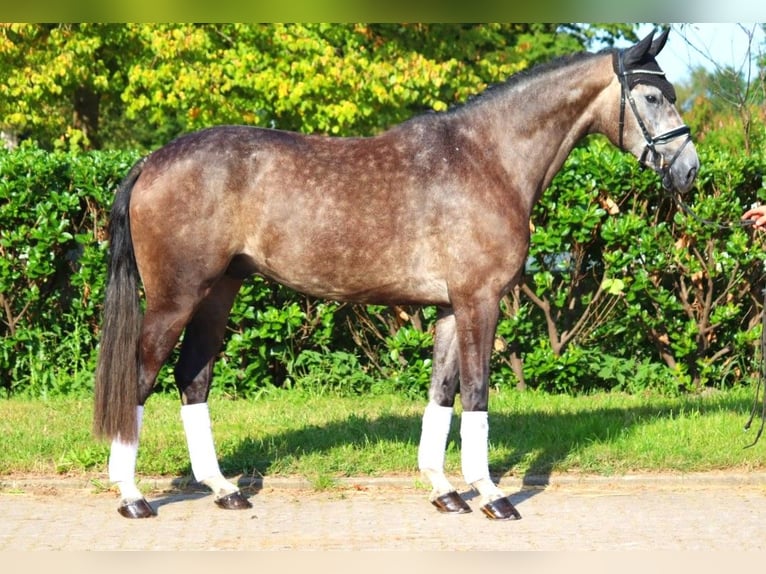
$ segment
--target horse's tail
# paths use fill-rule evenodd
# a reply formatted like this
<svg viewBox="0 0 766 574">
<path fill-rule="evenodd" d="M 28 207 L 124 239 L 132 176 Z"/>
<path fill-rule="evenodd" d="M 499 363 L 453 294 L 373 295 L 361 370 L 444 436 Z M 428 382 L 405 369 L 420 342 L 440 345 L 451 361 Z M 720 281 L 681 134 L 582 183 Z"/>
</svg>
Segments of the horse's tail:
<svg viewBox="0 0 766 574">
<path fill-rule="evenodd" d="M 95 398 L 93 428 L 96 437 L 111 439 L 119 437 L 122 442 L 135 442 L 138 438 L 137 425 L 138 385 L 138 343 L 141 326 L 141 311 L 138 293 L 139 276 L 135 258 L 130 228 L 129 207 L 133 187 L 142 170 L 143 164 L 142 159 L 131 170 L 119 186 L 111 210 L 108 230 L 110 238 L 108 272 L 99 352 L 95 374 Z"/>
</svg>

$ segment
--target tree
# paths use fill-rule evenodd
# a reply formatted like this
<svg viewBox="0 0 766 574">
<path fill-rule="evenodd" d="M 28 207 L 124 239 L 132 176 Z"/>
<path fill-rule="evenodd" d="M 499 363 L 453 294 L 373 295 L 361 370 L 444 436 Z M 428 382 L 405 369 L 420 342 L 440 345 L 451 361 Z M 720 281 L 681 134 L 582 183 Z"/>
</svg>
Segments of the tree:
<svg viewBox="0 0 766 574">
<path fill-rule="evenodd" d="M 684 25 L 680 25 L 679 34 L 683 36 L 689 46 L 703 56 L 712 65 L 712 72 L 701 66 L 693 70 L 689 83 L 678 90 L 681 109 L 697 140 L 703 142 L 707 138 L 716 138 L 711 143 L 724 149 L 743 150 L 749 155 L 763 144 L 766 137 L 764 133 L 764 106 L 766 86 L 766 57 L 755 42 L 755 27 L 740 25 L 739 29 L 746 39 L 748 47 L 747 57 L 739 66 L 720 65 L 710 53 L 687 35 Z"/>
<path fill-rule="evenodd" d="M 43 147 L 101 148 L 154 148 L 180 133 L 219 123 L 243 123 L 309 132 L 362 135 L 374 133 L 424 110 L 443 110 L 518 71 L 558 55 L 583 49 L 594 38 L 632 37 L 631 25 L 519 24 L 125 24 L 1 24 L 0 29 L 0 69 L 7 80 L 0 87 L 0 130 L 33 140 Z"/>
<path fill-rule="evenodd" d="M 47 147 L 100 147 L 103 118 L 119 116 L 122 110 L 119 95 L 124 87 L 123 64 L 134 57 L 135 49 L 130 27 L 105 24 L 2 24 L 0 28 L 0 67 L 5 80 L 0 86 L 0 127 L 5 132 L 32 139 Z"/>
</svg>

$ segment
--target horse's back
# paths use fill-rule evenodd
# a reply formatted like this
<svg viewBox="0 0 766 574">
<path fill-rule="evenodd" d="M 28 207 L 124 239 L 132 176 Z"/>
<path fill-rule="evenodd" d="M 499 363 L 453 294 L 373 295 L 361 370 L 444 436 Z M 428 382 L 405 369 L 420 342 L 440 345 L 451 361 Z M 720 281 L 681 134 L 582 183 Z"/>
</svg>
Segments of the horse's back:
<svg viewBox="0 0 766 574">
<path fill-rule="evenodd" d="M 149 156 L 135 189 L 131 210 L 135 225 L 147 238 L 147 252 L 162 244 L 167 249 L 196 255 L 223 268 L 236 258 L 238 273 L 256 272 L 315 296 L 354 301 L 448 303 L 448 273 L 467 256 L 455 256 L 458 244 L 476 252 L 484 238 L 472 238 L 488 220 L 486 210 L 470 196 L 472 182 L 456 154 L 456 146 L 443 123 L 428 119 L 410 122 L 372 138 L 336 138 L 241 126 L 221 126 L 182 136 Z"/>
</svg>

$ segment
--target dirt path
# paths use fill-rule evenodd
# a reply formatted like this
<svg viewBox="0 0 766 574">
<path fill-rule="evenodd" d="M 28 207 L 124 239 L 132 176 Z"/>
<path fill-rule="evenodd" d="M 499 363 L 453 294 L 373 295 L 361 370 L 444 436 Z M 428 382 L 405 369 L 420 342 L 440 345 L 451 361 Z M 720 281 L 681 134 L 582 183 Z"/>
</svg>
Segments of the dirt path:
<svg viewBox="0 0 766 574">
<path fill-rule="evenodd" d="M 699 475 L 685 478 L 661 478 L 552 480 L 549 486 L 525 487 L 503 484 L 523 518 L 517 522 L 491 522 L 478 511 L 478 502 L 469 492 L 462 493 L 475 510 L 472 514 L 453 516 L 438 514 L 427 501 L 424 489 L 416 487 L 413 480 L 347 480 L 337 489 L 320 492 L 273 479 L 252 495 L 253 509 L 246 511 L 223 511 L 214 506 L 211 496 L 203 492 L 183 491 L 154 492 L 147 497 L 159 513 L 155 519 L 132 521 L 121 518 L 116 511 L 117 498 L 113 492 L 95 492 L 93 488 L 54 480 L 31 482 L 0 480 L 0 550 L 379 550 L 765 550 L 766 540 L 760 535 L 766 514 L 766 476 Z"/>
</svg>

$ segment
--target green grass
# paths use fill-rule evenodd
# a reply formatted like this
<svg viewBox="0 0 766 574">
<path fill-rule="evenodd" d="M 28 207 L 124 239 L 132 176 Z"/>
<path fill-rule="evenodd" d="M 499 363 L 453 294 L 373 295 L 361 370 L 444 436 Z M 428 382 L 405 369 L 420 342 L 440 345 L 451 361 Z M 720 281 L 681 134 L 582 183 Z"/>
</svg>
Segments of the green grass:
<svg viewBox="0 0 766 574">
<path fill-rule="evenodd" d="M 644 472 L 694 472 L 718 470 L 763 470 L 766 465 L 766 437 L 751 449 L 743 448 L 754 440 L 757 424 L 747 433 L 742 432 L 753 400 L 753 390 L 743 388 L 700 396 L 668 398 L 607 393 L 576 397 L 535 392 L 495 391 L 490 400 L 490 467 L 496 476 L 546 475 L 552 473 L 581 473 L 608 475 Z M 210 405 L 221 467 L 226 475 L 303 477 L 319 488 L 328 488 L 337 477 L 400 475 L 418 477 L 416 462 L 421 416 L 425 402 L 391 395 L 350 397 L 312 396 L 295 391 L 274 391 L 252 400 L 233 400 L 211 397 Z M 0 477 L 14 475 L 69 475 L 103 479 L 109 446 L 91 438 L 91 400 L 64 398 L 42 400 L 15 398 L 0 400 Z M 156 395 L 146 405 L 137 472 L 144 476 L 191 476 L 179 411 L 179 402 L 174 396 Z M 448 474 L 460 475 L 458 418 L 454 419 L 445 462 Z"/>
</svg>

